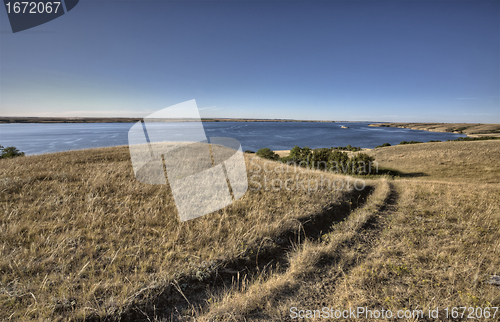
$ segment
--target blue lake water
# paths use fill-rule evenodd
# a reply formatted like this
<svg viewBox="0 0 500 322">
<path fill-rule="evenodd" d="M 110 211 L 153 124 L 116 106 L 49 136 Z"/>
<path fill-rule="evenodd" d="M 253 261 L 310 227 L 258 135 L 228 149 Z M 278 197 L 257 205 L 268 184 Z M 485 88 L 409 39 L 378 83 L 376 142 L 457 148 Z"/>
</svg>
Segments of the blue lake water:
<svg viewBox="0 0 500 322">
<path fill-rule="evenodd" d="M 301 147 L 306 146 L 313 148 L 343 146 L 349 145 L 365 148 L 372 148 L 383 143 L 387 142 L 393 145 L 403 141 L 422 141 L 455 139 L 465 135 L 383 127 L 368 127 L 370 123 L 296 122 L 204 122 L 203 126 L 208 137 L 229 137 L 237 139 L 241 142 L 243 150 L 256 150 L 265 147 L 275 150 L 287 150 L 297 145 Z M 14 146 L 28 155 L 100 147 L 127 145 L 128 132 L 134 123 L 16 123 L 11 124 L 0 124 L 0 146 Z M 341 129 L 342 125 L 350 127 L 348 129 Z"/>
</svg>

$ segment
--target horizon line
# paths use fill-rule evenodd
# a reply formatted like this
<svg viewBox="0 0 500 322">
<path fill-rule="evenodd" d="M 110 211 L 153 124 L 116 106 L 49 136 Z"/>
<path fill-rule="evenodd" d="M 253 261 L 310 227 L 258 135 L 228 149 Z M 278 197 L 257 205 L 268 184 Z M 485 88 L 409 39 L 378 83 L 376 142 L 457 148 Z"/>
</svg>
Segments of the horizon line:
<svg viewBox="0 0 500 322">
<path fill-rule="evenodd" d="M 217 117 L 207 117 L 205 118 L 201 118 L 201 121 L 218 121 L 227 122 L 231 121 L 270 122 L 274 121 L 289 122 L 319 122 L 353 123 L 404 123 L 425 124 L 429 123 L 438 124 L 497 124 L 499 123 L 473 122 L 444 122 L 422 121 L 418 122 L 412 121 L 383 121 L 357 120 L 353 121 L 345 120 L 308 120 L 298 119 L 276 118 L 266 119 L 268 118 L 239 118 Z M 75 116 L 71 117 L 49 116 L 0 116 L 0 123 L 18 123 L 16 122 L 1 122 L 7 119 L 16 119 L 20 121 L 22 120 L 37 119 L 50 121 L 62 120 L 60 121 L 69 120 L 129 120 L 132 122 L 143 120 L 143 117 L 107 117 Z M 33 122 L 25 122 L 29 124 Z M 113 121 L 108 123 L 114 123 Z"/>
</svg>

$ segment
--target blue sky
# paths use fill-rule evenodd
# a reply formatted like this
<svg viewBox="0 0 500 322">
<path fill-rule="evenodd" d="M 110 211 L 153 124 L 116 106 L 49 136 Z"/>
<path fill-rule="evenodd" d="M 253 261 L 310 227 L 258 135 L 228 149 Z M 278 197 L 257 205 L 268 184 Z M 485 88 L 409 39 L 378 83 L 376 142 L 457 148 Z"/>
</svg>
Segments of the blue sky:
<svg viewBox="0 0 500 322">
<path fill-rule="evenodd" d="M 261 118 L 421 122 L 467 122 L 500 123 L 500 1 L 200 1 L 81 1 L 74 9 L 61 17 L 37 27 L 12 34 L 5 9 L 0 9 L 0 116 L 72 116 L 141 117 L 168 106 L 196 98 L 202 117 Z"/>
</svg>

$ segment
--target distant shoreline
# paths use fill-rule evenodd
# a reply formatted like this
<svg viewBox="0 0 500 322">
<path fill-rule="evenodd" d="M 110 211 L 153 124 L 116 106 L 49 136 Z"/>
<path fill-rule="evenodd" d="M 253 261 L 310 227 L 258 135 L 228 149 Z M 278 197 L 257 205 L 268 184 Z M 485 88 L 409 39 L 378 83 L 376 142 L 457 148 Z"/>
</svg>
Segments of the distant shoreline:
<svg viewBox="0 0 500 322">
<path fill-rule="evenodd" d="M 421 130 L 433 132 L 445 132 L 459 134 L 465 134 L 469 137 L 483 137 L 485 136 L 500 137 L 500 124 L 465 123 L 378 123 L 376 124 L 370 124 L 369 127 L 390 127 L 403 128 L 415 130 Z"/>
<path fill-rule="evenodd" d="M 78 117 L 4 117 L 0 117 L 0 124 L 11 123 L 136 123 L 144 118 L 110 118 Z M 324 123 L 343 122 L 353 122 L 351 121 L 335 121 L 313 120 L 304 120 L 282 119 L 251 119 L 229 118 L 201 118 L 202 122 L 320 122 Z M 187 122 L 191 120 L 183 120 Z M 366 121 L 363 123 L 371 123 Z"/>
</svg>

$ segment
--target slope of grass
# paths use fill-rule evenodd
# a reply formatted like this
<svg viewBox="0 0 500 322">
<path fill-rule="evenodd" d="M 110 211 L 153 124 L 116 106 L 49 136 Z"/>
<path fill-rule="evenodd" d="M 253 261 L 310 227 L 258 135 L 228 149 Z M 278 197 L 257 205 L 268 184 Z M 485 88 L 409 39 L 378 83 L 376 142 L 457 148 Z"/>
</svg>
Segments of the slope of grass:
<svg viewBox="0 0 500 322">
<path fill-rule="evenodd" d="M 420 180 L 440 180 L 460 182 L 489 183 L 500 183 L 500 142 L 496 140 L 490 141 L 454 142 L 440 142 L 386 147 L 369 151 L 368 154 L 375 157 L 381 168 L 386 168 L 395 169 L 400 172 L 408 174 L 415 173 L 421 173 L 422 175 L 414 177 Z"/>
<path fill-rule="evenodd" d="M 385 186 L 379 178 L 376 191 L 362 208 L 358 209 L 341 224 L 334 224 L 332 231 L 320 240 L 307 242 L 290 254 L 290 268 L 284 273 L 258 278 L 241 288 L 233 287 L 221 295 L 196 317 L 201 320 L 241 321 L 245 320 L 278 321 L 290 319 L 292 306 L 304 314 L 327 307 L 334 310 L 364 307 L 371 310 L 391 310 L 395 314 L 400 311 L 414 314 L 410 321 L 436 320 L 428 316 L 428 310 L 439 308 L 439 318 L 445 320 L 445 309 L 454 307 L 491 308 L 500 306 L 500 288 L 487 282 L 492 275 L 500 275 L 500 195 L 499 180 L 500 142 L 448 142 L 392 147 L 371 151 L 383 166 L 392 166 L 396 174 L 425 172 L 425 176 L 409 177 L 398 175 Z M 421 311 L 427 315 L 423 318 L 414 315 Z M 345 230 L 346 226 L 364 229 Z M 499 311 L 494 320 L 499 320 Z"/>
<path fill-rule="evenodd" d="M 500 273 L 500 189 L 496 186 L 458 185 L 443 183 L 428 183 L 419 181 L 407 182 L 397 182 L 398 188 L 401 192 L 397 210 L 390 216 L 373 252 L 339 283 L 339 288 L 329 296 L 329 300 L 340 307 L 353 306 L 366 306 L 373 309 L 385 308 L 395 312 L 406 309 L 415 310 L 422 310 L 427 313 L 429 308 L 440 308 L 440 317 L 444 318 L 444 308 L 461 307 L 500 307 L 500 288 L 485 283 L 491 276 Z"/>
<path fill-rule="evenodd" d="M 155 297 L 174 281 L 203 281 L 232 259 L 248 257 L 266 242 L 273 244 L 274 238 L 284 232 L 298 230 L 301 224 L 299 218 L 320 212 L 325 206 L 350 200 L 353 191 L 326 189 L 274 189 L 272 184 L 299 176 L 301 180 L 318 179 L 322 174 L 333 180 L 333 175 L 313 173 L 275 172 L 264 173 L 264 161 L 251 155 L 245 157 L 251 178 L 249 191 L 235 203 L 214 213 L 191 221 L 180 223 L 170 189 L 167 185 L 146 185 L 135 180 L 127 146 L 32 156 L 9 160 L 1 160 L 0 175 L 0 319 L 48 320 L 63 320 L 104 316 L 119 316 L 139 303 Z"/>
<path fill-rule="evenodd" d="M 128 321 L 212 320 L 229 321 L 290 319 L 290 307 L 315 310 L 325 306 L 340 310 L 362 306 L 372 309 L 421 310 L 461 306 L 500 307 L 500 288 L 485 282 L 493 275 L 500 275 L 500 142 L 495 141 L 427 143 L 389 147 L 369 151 L 383 167 L 392 169 L 393 178 L 372 176 L 363 191 L 352 190 L 353 179 L 317 171 L 299 172 L 280 164 L 246 155 L 250 189 L 244 196 L 233 204 L 212 214 L 182 224 L 178 220 L 169 186 L 141 184 L 134 179 L 127 147 L 77 151 L 0 161 L 1 252 L 0 267 L 0 318 L 23 320 L 66 320 L 103 317 Z M 350 184 L 339 190 L 308 187 L 308 182 L 323 182 L 346 179 Z M 279 182 L 299 177 L 303 183 L 290 190 L 279 188 Z"/>
<path fill-rule="evenodd" d="M 342 253 L 347 249 L 351 248 L 360 235 L 368 228 L 389 198 L 391 191 L 391 185 L 383 178 L 378 183 L 376 189 L 364 206 L 356 210 L 344 222 L 336 223 L 328 233 L 315 240 L 309 239 L 304 243 L 295 247 L 288 256 L 289 266 L 285 272 L 274 272 L 274 274 L 263 274 L 243 285 L 234 285 L 211 303 L 206 310 L 198 315 L 197 319 L 203 321 L 219 320 L 238 321 L 247 319 L 268 320 L 283 320 L 289 313 L 289 309 L 305 299 L 311 300 L 314 304 L 308 307 L 316 309 L 321 305 L 322 299 L 312 292 L 313 288 L 308 287 L 322 271 L 340 268 L 338 264 L 343 260 Z M 327 279 L 320 279 L 322 284 L 331 282 Z M 305 292 L 304 288 L 308 288 Z"/>
</svg>

